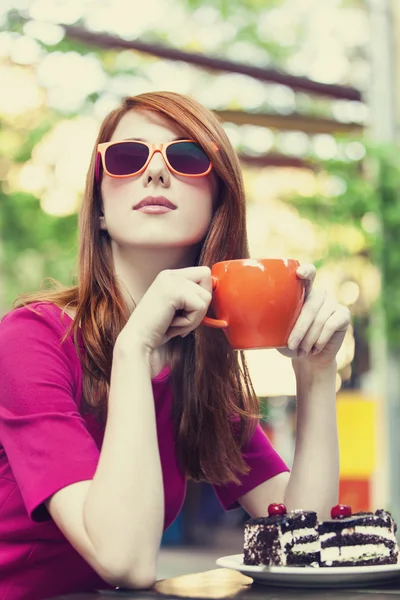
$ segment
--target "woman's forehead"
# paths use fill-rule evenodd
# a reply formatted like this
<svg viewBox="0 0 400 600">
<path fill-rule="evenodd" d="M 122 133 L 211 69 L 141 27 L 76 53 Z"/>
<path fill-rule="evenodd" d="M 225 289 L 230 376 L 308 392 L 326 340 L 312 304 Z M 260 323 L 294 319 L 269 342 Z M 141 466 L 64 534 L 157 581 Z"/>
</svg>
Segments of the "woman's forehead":
<svg viewBox="0 0 400 600">
<path fill-rule="evenodd" d="M 166 117 L 155 111 L 141 110 L 131 110 L 122 117 L 115 130 L 111 139 L 112 141 L 126 139 L 139 138 L 151 143 L 152 142 L 160 143 L 170 141 L 179 137 L 186 137 L 184 131 L 174 123 Z"/>
</svg>

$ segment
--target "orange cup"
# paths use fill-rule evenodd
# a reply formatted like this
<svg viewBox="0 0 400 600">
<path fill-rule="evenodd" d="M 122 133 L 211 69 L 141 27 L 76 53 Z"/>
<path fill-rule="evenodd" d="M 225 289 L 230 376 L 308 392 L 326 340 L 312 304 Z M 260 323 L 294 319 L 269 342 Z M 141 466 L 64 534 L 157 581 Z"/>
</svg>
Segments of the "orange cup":
<svg viewBox="0 0 400 600">
<path fill-rule="evenodd" d="M 211 305 L 217 318 L 204 317 L 203 324 L 213 328 L 223 329 L 232 348 L 238 350 L 269 348 L 281 348 L 287 346 L 289 336 L 300 313 L 304 300 L 305 291 L 303 281 L 297 277 L 296 270 L 300 266 L 298 260 L 286 259 L 242 259 L 219 262 L 212 266 L 213 294 Z"/>
</svg>

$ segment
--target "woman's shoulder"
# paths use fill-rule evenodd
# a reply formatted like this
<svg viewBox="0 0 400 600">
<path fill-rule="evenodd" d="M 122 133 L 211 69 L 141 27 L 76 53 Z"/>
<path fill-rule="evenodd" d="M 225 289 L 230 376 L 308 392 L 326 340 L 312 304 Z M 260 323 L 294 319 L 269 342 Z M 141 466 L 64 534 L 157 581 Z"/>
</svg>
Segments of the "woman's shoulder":
<svg viewBox="0 0 400 600">
<path fill-rule="evenodd" d="M 15 394 L 24 392 L 20 398 L 32 398 L 35 390 L 39 387 L 56 385 L 58 390 L 68 389 L 68 393 L 75 393 L 79 384 L 81 369 L 78 352 L 74 344 L 73 335 L 69 333 L 69 327 L 72 323 L 71 319 L 63 313 L 62 309 L 54 304 L 42 301 L 32 303 L 13 309 L 6 314 L 0 322 L 0 391 L 1 403 L 6 395 L 12 391 L 10 398 Z"/>
<path fill-rule="evenodd" d="M 56 335 L 61 338 L 66 332 L 71 323 L 71 317 L 64 310 L 54 303 L 41 301 L 32 303 L 12 309 L 1 318 L 0 325 L 0 339 L 11 336 L 19 338 L 29 338 L 31 334 L 48 337 Z"/>
</svg>

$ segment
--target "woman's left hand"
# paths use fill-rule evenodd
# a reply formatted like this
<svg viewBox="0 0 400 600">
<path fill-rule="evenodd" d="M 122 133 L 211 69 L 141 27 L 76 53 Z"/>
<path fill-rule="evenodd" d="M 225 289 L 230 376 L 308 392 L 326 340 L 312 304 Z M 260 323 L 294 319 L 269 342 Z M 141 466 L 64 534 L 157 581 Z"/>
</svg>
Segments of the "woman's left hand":
<svg viewBox="0 0 400 600">
<path fill-rule="evenodd" d="M 340 305 L 334 297 L 328 294 L 325 290 L 313 289 L 313 285 L 317 271 L 313 265 L 305 265 L 297 268 L 297 276 L 304 281 L 305 289 L 305 301 L 301 312 L 289 337 L 288 348 L 279 350 L 283 354 L 294 359 L 305 360 L 317 366 L 325 366 L 334 361 L 343 341 L 350 322 L 350 311 L 344 306 Z"/>
</svg>

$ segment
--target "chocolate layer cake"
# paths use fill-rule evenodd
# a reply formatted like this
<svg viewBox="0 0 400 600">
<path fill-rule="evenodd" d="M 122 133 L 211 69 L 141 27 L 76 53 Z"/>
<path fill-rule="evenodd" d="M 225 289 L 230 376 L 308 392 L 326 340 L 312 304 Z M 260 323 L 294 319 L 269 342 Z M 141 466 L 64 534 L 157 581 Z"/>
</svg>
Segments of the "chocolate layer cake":
<svg viewBox="0 0 400 600">
<path fill-rule="evenodd" d="M 286 507 L 282 504 L 273 504 L 268 507 L 269 517 L 251 519 L 245 525 L 244 556 L 244 564 L 250 565 L 283 566 L 344 567 L 393 564 L 399 563 L 399 550 L 396 538 L 396 525 L 390 513 L 379 509 L 375 513 L 362 512 L 352 515 L 351 507 L 344 505 L 336 505 L 331 512 L 332 519 L 318 523 L 316 513 L 303 511 L 293 511 L 286 514 Z"/>
<path fill-rule="evenodd" d="M 319 523 L 317 527 L 321 545 L 321 553 L 320 562 L 321 566 L 357 566 L 394 564 L 398 562 L 399 551 L 396 539 L 396 525 L 390 514 L 383 510 L 378 510 L 374 513 L 361 512 L 345 518 L 336 518 Z"/>
<path fill-rule="evenodd" d="M 266 517 L 251 519 L 245 524 L 244 541 L 244 564 L 251 565 L 284 566 L 307 566 L 319 563 L 319 542 L 316 528 L 317 522 L 317 516 L 315 512 L 294 511 L 287 514 L 277 514 Z"/>
<path fill-rule="evenodd" d="M 287 547 L 287 565 L 296 566 L 318 566 L 320 558 L 320 545 L 318 533 L 316 529 L 317 523 L 317 514 L 314 512 L 298 511 L 293 511 L 288 514 L 288 519 L 292 536 L 292 540 Z"/>
</svg>

